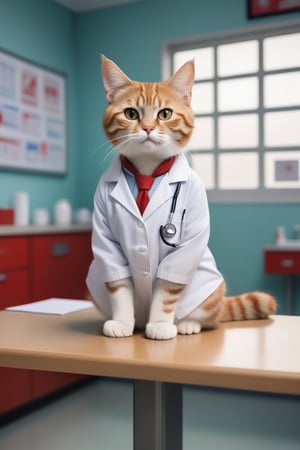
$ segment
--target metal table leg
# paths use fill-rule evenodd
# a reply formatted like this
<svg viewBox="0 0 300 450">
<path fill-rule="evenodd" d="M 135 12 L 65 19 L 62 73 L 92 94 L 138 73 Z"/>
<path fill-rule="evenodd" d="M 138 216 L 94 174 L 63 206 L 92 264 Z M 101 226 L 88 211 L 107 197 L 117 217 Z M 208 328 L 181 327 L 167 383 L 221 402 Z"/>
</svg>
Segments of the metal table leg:
<svg viewBox="0 0 300 450">
<path fill-rule="evenodd" d="M 182 450 L 182 386 L 178 384 L 136 380 L 134 383 L 134 450 Z"/>
</svg>

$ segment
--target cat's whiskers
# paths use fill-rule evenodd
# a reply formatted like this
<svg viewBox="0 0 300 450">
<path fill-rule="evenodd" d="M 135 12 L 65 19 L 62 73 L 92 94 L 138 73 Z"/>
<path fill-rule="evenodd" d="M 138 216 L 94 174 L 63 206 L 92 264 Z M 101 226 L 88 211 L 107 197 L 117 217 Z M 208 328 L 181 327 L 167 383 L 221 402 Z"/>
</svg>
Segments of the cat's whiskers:
<svg viewBox="0 0 300 450">
<path fill-rule="evenodd" d="M 129 153 L 131 145 L 127 145 L 132 143 L 135 139 L 136 141 L 140 139 L 136 133 L 132 133 L 124 136 L 124 141 L 115 146 L 115 149 L 119 152 L 126 155 L 127 154 Z"/>
<path fill-rule="evenodd" d="M 114 148 L 111 144 L 105 152 L 103 160 L 106 161 L 110 158 L 111 158 L 114 153 Z"/>
<path fill-rule="evenodd" d="M 98 154 L 101 149 L 106 145 L 108 146 L 108 149 L 105 149 L 105 155 L 104 159 L 106 159 L 109 155 L 112 148 L 113 148 L 109 141 L 105 141 L 105 142 L 96 147 L 89 155 L 89 159 L 94 158 L 95 155 Z"/>
<path fill-rule="evenodd" d="M 104 152 L 103 161 L 105 161 L 110 158 L 115 153 L 113 152 L 117 149 L 118 145 L 114 145 L 114 141 L 115 142 L 121 141 L 119 146 L 125 145 L 129 142 L 131 142 L 134 138 L 135 140 L 136 134 L 134 133 L 130 133 L 120 137 L 112 138 L 109 140 L 105 140 L 103 143 L 98 146 L 90 153 L 89 158 L 93 158 L 97 153 L 103 149 L 103 147 L 107 146 L 107 147 Z"/>
</svg>

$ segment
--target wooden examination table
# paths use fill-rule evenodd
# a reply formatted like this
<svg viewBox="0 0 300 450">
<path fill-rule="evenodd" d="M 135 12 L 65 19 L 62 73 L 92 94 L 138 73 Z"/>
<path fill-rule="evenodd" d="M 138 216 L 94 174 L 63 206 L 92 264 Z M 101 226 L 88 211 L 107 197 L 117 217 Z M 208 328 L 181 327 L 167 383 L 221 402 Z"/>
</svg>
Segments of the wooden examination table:
<svg viewBox="0 0 300 450">
<path fill-rule="evenodd" d="M 63 316 L 55 316 L 7 311 L 0 311 L 0 366 L 7 367 L 76 373 L 119 378 L 134 379 L 134 450 L 182 450 L 182 385 L 186 384 L 294 395 L 300 395 L 300 317 L 290 316 L 275 316 L 267 320 L 229 323 L 221 325 L 219 329 L 190 336 L 181 336 L 169 341 L 154 341 L 146 339 L 141 332 L 129 338 L 109 338 L 102 335 L 97 311 L 93 308 L 88 310 Z"/>
</svg>

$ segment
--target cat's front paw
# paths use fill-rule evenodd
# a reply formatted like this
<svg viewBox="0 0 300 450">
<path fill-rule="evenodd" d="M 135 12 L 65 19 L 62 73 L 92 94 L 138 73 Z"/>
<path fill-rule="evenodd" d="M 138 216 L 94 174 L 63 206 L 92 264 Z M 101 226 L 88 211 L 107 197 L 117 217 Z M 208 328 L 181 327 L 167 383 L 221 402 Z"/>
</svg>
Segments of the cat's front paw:
<svg viewBox="0 0 300 450">
<path fill-rule="evenodd" d="M 103 333 L 105 336 L 114 337 L 125 337 L 132 336 L 133 332 L 133 325 L 128 324 L 124 322 L 113 320 L 109 320 L 104 323 L 103 329 Z"/>
<path fill-rule="evenodd" d="M 156 322 L 151 323 L 146 324 L 146 337 L 150 339 L 163 340 L 167 340 L 175 338 L 177 334 L 177 329 L 175 325 L 167 322 Z"/>
<path fill-rule="evenodd" d="M 199 321 L 194 320 L 190 319 L 186 319 L 178 322 L 177 326 L 177 330 L 179 334 L 186 335 L 196 334 L 200 333 L 201 329 L 201 325 L 200 325 Z"/>
</svg>

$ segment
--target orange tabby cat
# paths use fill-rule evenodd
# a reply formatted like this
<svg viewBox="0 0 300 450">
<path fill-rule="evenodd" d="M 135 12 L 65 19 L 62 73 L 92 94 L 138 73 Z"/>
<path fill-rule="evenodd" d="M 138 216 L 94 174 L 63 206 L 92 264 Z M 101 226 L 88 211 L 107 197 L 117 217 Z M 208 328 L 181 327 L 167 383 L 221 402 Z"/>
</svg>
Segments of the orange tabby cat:
<svg viewBox="0 0 300 450">
<path fill-rule="evenodd" d="M 146 337 L 153 339 L 172 339 L 177 333 L 184 334 L 200 333 L 201 328 L 214 328 L 222 321 L 266 318 L 276 310 L 276 303 L 273 297 L 263 292 L 253 292 L 234 297 L 225 297 L 225 284 L 208 247 L 209 233 L 209 214 L 205 190 L 202 181 L 189 166 L 184 155 L 184 150 L 193 131 L 194 117 L 190 104 L 194 75 L 194 61 L 186 62 L 168 81 L 157 83 L 145 83 L 130 80 L 110 59 L 102 57 L 102 76 L 108 102 L 103 119 L 104 129 L 117 154 L 110 168 L 101 178 L 95 194 L 92 244 L 94 257 L 87 279 L 87 284 L 97 305 L 106 316 L 103 332 L 106 336 L 120 337 L 132 335 L 134 328 L 145 328 Z"/>
</svg>

